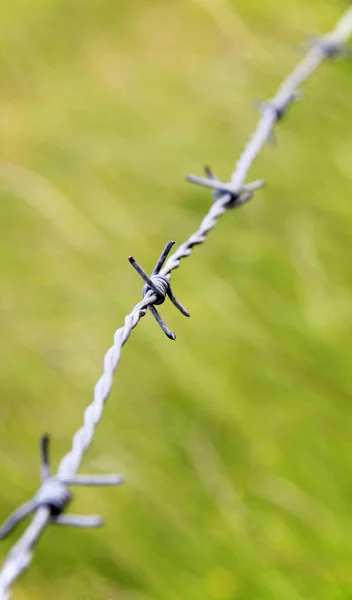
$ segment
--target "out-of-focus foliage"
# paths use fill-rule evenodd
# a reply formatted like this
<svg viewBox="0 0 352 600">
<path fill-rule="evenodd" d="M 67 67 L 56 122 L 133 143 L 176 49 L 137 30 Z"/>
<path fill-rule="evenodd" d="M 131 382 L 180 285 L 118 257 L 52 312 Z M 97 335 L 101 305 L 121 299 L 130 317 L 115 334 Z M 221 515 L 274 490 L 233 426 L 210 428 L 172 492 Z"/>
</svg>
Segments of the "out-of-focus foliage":
<svg viewBox="0 0 352 600">
<path fill-rule="evenodd" d="M 100 531 L 49 529 L 37 547 L 33 565 L 17 586 L 14 598 L 69 600 L 255 600 L 347 599 L 352 597 L 352 412 L 352 273 L 351 268 L 352 194 L 352 62 L 336 61 L 325 64 L 308 84 L 304 101 L 294 106 L 278 129 L 278 147 L 267 146 L 250 175 L 266 178 L 268 185 L 245 208 L 226 214 L 203 247 L 197 249 L 173 276 L 173 290 L 193 315 L 186 321 L 166 302 L 161 312 L 178 337 L 174 344 L 165 337 L 149 314 L 140 324 L 125 347 L 106 412 L 81 471 L 102 473 L 121 471 L 128 478 L 125 488 L 77 491 L 72 511 L 102 513 L 108 524 Z M 226 179 L 257 119 L 252 100 L 268 98 L 300 57 L 298 43 L 312 33 L 329 31 L 345 8 L 344 2 L 224 0 L 16 0 L 0 3 L 0 251 L 1 287 L 0 435 L 1 519 L 35 492 L 38 480 L 38 437 L 48 430 L 53 437 L 53 465 L 68 449 L 102 368 L 102 358 L 124 316 L 140 298 L 141 282 L 126 259 L 132 253 L 150 270 L 166 240 L 181 242 L 196 228 L 211 202 L 208 192 L 184 183 L 185 172 L 200 172 L 205 161 Z M 15 538 L 1 542 L 0 555 L 4 557 Z"/>
</svg>

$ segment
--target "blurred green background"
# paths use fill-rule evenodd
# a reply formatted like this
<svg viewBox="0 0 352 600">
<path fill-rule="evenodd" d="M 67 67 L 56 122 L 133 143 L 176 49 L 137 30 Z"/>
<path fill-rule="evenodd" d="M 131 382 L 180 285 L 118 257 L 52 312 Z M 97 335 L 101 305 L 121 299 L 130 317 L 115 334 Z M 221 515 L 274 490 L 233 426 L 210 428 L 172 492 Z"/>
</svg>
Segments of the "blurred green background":
<svg viewBox="0 0 352 600">
<path fill-rule="evenodd" d="M 245 208 L 225 214 L 203 247 L 199 247 L 173 276 L 173 291 L 193 316 L 187 321 L 167 302 L 160 311 L 178 339 L 170 343 L 149 314 L 132 335 L 124 350 L 104 416 L 81 472 L 122 472 L 127 480 L 124 488 L 77 490 L 71 511 L 103 514 L 107 525 L 99 531 L 49 528 L 35 551 L 34 563 L 16 586 L 14 599 L 110 600 L 352 599 L 352 428 L 351 395 L 352 391 L 351 148 L 352 62 L 334 61 L 324 65 L 307 84 L 305 100 L 294 106 L 278 129 L 278 147 L 266 146 L 250 175 L 265 178 L 268 184 Z M 209 192 L 184 182 L 186 172 L 200 173 L 206 161 L 226 180 L 256 121 L 253 100 L 268 98 L 301 56 L 297 46 L 312 33 L 329 31 L 345 9 L 344 2 L 293 0 L 130 0 L 16 0 L 0 4 L 0 205 L 1 317 L 0 520 L 36 491 L 39 479 L 38 438 L 45 432 L 51 433 L 53 469 L 69 447 L 102 369 L 102 359 L 125 315 L 141 297 L 141 281 L 126 259 L 131 253 L 150 271 L 167 239 L 183 242 L 198 225 L 211 203 Z M 0 543 L 0 558 L 4 558 L 17 535 Z"/>
</svg>

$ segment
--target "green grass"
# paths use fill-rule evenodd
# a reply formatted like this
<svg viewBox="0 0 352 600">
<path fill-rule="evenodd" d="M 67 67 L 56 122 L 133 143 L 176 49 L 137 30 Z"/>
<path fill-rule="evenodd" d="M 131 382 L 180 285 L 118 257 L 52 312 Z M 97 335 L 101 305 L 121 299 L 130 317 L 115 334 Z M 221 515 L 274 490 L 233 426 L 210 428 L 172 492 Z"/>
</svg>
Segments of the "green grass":
<svg viewBox="0 0 352 600">
<path fill-rule="evenodd" d="M 124 349 L 111 397 L 81 472 L 122 472 L 128 481 L 122 489 L 77 490 L 72 511 L 103 514 L 107 524 L 102 530 L 84 531 L 50 528 L 38 545 L 32 565 L 16 586 L 14 599 L 97 600 L 346 600 L 352 598 L 352 399 L 351 140 L 352 61 L 334 61 L 324 65 L 307 84 L 305 101 L 294 106 L 278 129 L 278 148 L 266 147 L 250 173 L 269 183 L 245 208 L 225 214 L 209 238 L 173 276 L 173 291 L 193 315 L 187 321 L 167 302 L 161 311 L 178 340 L 169 342 L 150 315 L 143 320 Z M 52 436 L 53 467 L 68 449 L 101 371 L 103 354 L 111 344 L 114 331 L 141 296 L 141 282 L 126 259 L 131 253 L 149 270 L 168 239 L 181 243 L 194 231 L 211 203 L 208 191 L 185 184 L 184 173 L 199 172 L 208 161 L 220 177 L 227 178 L 257 119 L 252 100 L 268 98 L 300 57 L 296 45 L 313 32 L 330 30 L 345 8 L 344 2 L 221 0 L 100 0 L 61 2 L 50 0 L 13 1 L 0 4 L 0 237 L 1 305 L 0 520 L 36 491 L 39 478 L 38 439 L 47 430 Z M 0 556 L 4 558 L 17 536 L 0 543 Z"/>
</svg>

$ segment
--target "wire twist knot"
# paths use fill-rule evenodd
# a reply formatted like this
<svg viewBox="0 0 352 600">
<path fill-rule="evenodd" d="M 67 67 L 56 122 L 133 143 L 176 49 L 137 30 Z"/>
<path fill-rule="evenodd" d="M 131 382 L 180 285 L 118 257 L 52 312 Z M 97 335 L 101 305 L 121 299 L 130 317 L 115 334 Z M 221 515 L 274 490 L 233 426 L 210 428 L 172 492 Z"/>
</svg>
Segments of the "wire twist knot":
<svg viewBox="0 0 352 600">
<path fill-rule="evenodd" d="M 153 303 L 158 305 L 162 304 L 165 300 L 167 295 L 170 288 L 170 284 L 166 277 L 161 275 L 153 275 L 149 278 L 153 284 L 153 287 L 146 283 L 141 291 L 144 298 L 149 291 L 153 291 L 157 298 Z"/>
<path fill-rule="evenodd" d="M 330 59 L 334 59 L 340 57 L 346 57 L 350 56 L 351 52 L 350 48 L 342 41 L 330 34 L 321 36 L 313 34 L 309 37 L 308 41 L 304 42 L 301 46 L 304 50 L 308 48 L 315 49 L 319 52 L 326 58 Z"/>
<path fill-rule="evenodd" d="M 326 38 L 320 38 L 320 46 L 321 50 L 326 58 L 335 58 L 349 56 L 351 51 L 345 44 L 333 39 L 328 37 Z"/>
<path fill-rule="evenodd" d="M 265 114 L 265 112 L 269 112 L 273 113 L 275 121 L 280 121 L 286 114 L 291 104 L 298 100 L 302 97 L 302 92 L 299 90 L 295 90 L 288 95 L 281 98 L 279 94 L 271 99 L 266 101 L 256 101 L 255 104 L 260 114 Z"/>
<path fill-rule="evenodd" d="M 47 506 L 53 518 L 61 514 L 69 503 L 72 497 L 71 493 L 66 485 L 55 477 L 50 477 L 44 481 L 34 498 L 35 504 L 38 509 L 41 506 Z"/>
</svg>

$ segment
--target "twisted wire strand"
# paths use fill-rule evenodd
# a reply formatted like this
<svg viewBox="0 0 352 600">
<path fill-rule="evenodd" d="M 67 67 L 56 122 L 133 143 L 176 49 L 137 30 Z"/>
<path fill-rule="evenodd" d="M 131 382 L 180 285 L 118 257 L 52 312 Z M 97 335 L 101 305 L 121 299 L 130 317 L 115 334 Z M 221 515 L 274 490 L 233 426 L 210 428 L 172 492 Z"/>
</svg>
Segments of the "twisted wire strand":
<svg viewBox="0 0 352 600">
<path fill-rule="evenodd" d="M 297 98 L 300 86 L 310 77 L 323 61 L 336 55 L 343 50 L 344 45 L 352 35 L 352 8 L 349 8 L 337 24 L 333 31 L 315 41 L 312 47 L 296 67 L 283 82 L 274 96 L 262 106 L 261 115 L 250 138 L 238 160 L 231 176 L 231 185 L 240 192 L 244 184 L 248 171 L 266 143 L 270 138 L 275 124 L 284 114 L 292 102 Z M 190 255 L 194 246 L 204 242 L 209 231 L 215 227 L 218 218 L 231 207 L 229 203 L 230 198 L 229 194 L 225 194 L 222 198 L 213 205 L 202 221 L 197 231 L 190 236 L 188 240 L 178 247 L 169 258 L 161 272 L 165 276 L 169 276 L 173 270 L 179 267 L 181 260 Z"/>
<path fill-rule="evenodd" d="M 114 335 L 114 344 L 106 353 L 104 359 L 104 370 L 94 389 L 94 400 L 86 409 L 84 415 L 84 424 L 73 437 L 71 450 L 63 457 L 59 465 L 57 475 L 58 479 L 66 479 L 75 474 L 83 458 L 84 453 L 93 439 L 96 427 L 102 416 L 104 406 L 112 387 L 112 376 L 119 362 L 122 348 L 128 339 L 132 331 L 137 325 L 140 320 L 146 313 L 147 306 L 155 301 L 156 295 L 149 292 L 142 301 L 135 305 L 130 314 L 125 317 L 124 325 L 117 330 Z M 38 509 L 31 522 L 23 534 L 8 554 L 0 572 L 0 600 L 8 600 L 10 596 L 10 588 L 14 582 L 28 566 L 32 558 L 32 549 L 39 540 L 44 530 L 51 520 L 50 509 L 44 506 Z"/>
<path fill-rule="evenodd" d="M 314 72 L 325 59 L 333 57 L 342 52 L 343 46 L 352 34 L 352 8 L 349 8 L 332 32 L 316 40 L 304 58 L 284 81 L 274 96 L 261 106 L 261 114 L 254 131 L 238 160 L 231 178 L 231 190 L 220 194 L 202 221 L 198 229 L 169 257 L 160 273 L 169 280 L 173 270 L 179 267 L 181 260 L 191 254 L 193 247 L 204 242 L 209 231 L 215 227 L 218 219 L 229 209 L 244 202 L 233 203 L 234 196 L 239 198 L 244 189 L 245 179 L 252 164 L 272 134 L 275 123 L 283 116 L 290 105 L 296 98 L 299 86 Z M 69 478 L 76 474 L 86 450 L 91 443 L 97 426 L 102 416 L 106 401 L 111 391 L 114 373 L 119 362 L 122 348 L 141 319 L 146 313 L 147 307 L 156 301 L 156 294 L 150 290 L 125 318 L 123 326 L 115 331 L 113 346 L 105 353 L 103 373 L 94 389 L 94 399 L 85 411 L 82 426 L 73 437 L 71 450 L 63 457 L 58 468 L 57 479 Z M 32 557 L 32 549 L 51 520 L 50 508 L 42 505 L 36 512 L 30 524 L 8 554 L 0 571 L 0 600 L 9 600 L 12 584 L 28 566 Z"/>
<path fill-rule="evenodd" d="M 90 445 L 94 436 L 96 428 L 102 416 L 105 403 L 112 389 L 113 375 L 119 362 L 122 348 L 127 341 L 132 331 L 137 325 L 142 317 L 145 316 L 147 306 L 154 303 L 156 299 L 156 295 L 152 292 L 148 292 L 142 301 L 135 305 L 130 314 L 125 317 L 124 325 L 115 331 L 113 345 L 109 348 L 104 357 L 104 366 L 103 373 L 96 384 L 94 390 L 94 399 L 84 412 L 83 424 L 73 437 L 71 450 L 64 456 L 59 464 L 58 473 L 58 478 L 68 478 L 76 473 L 82 461 L 85 451 Z"/>
</svg>

